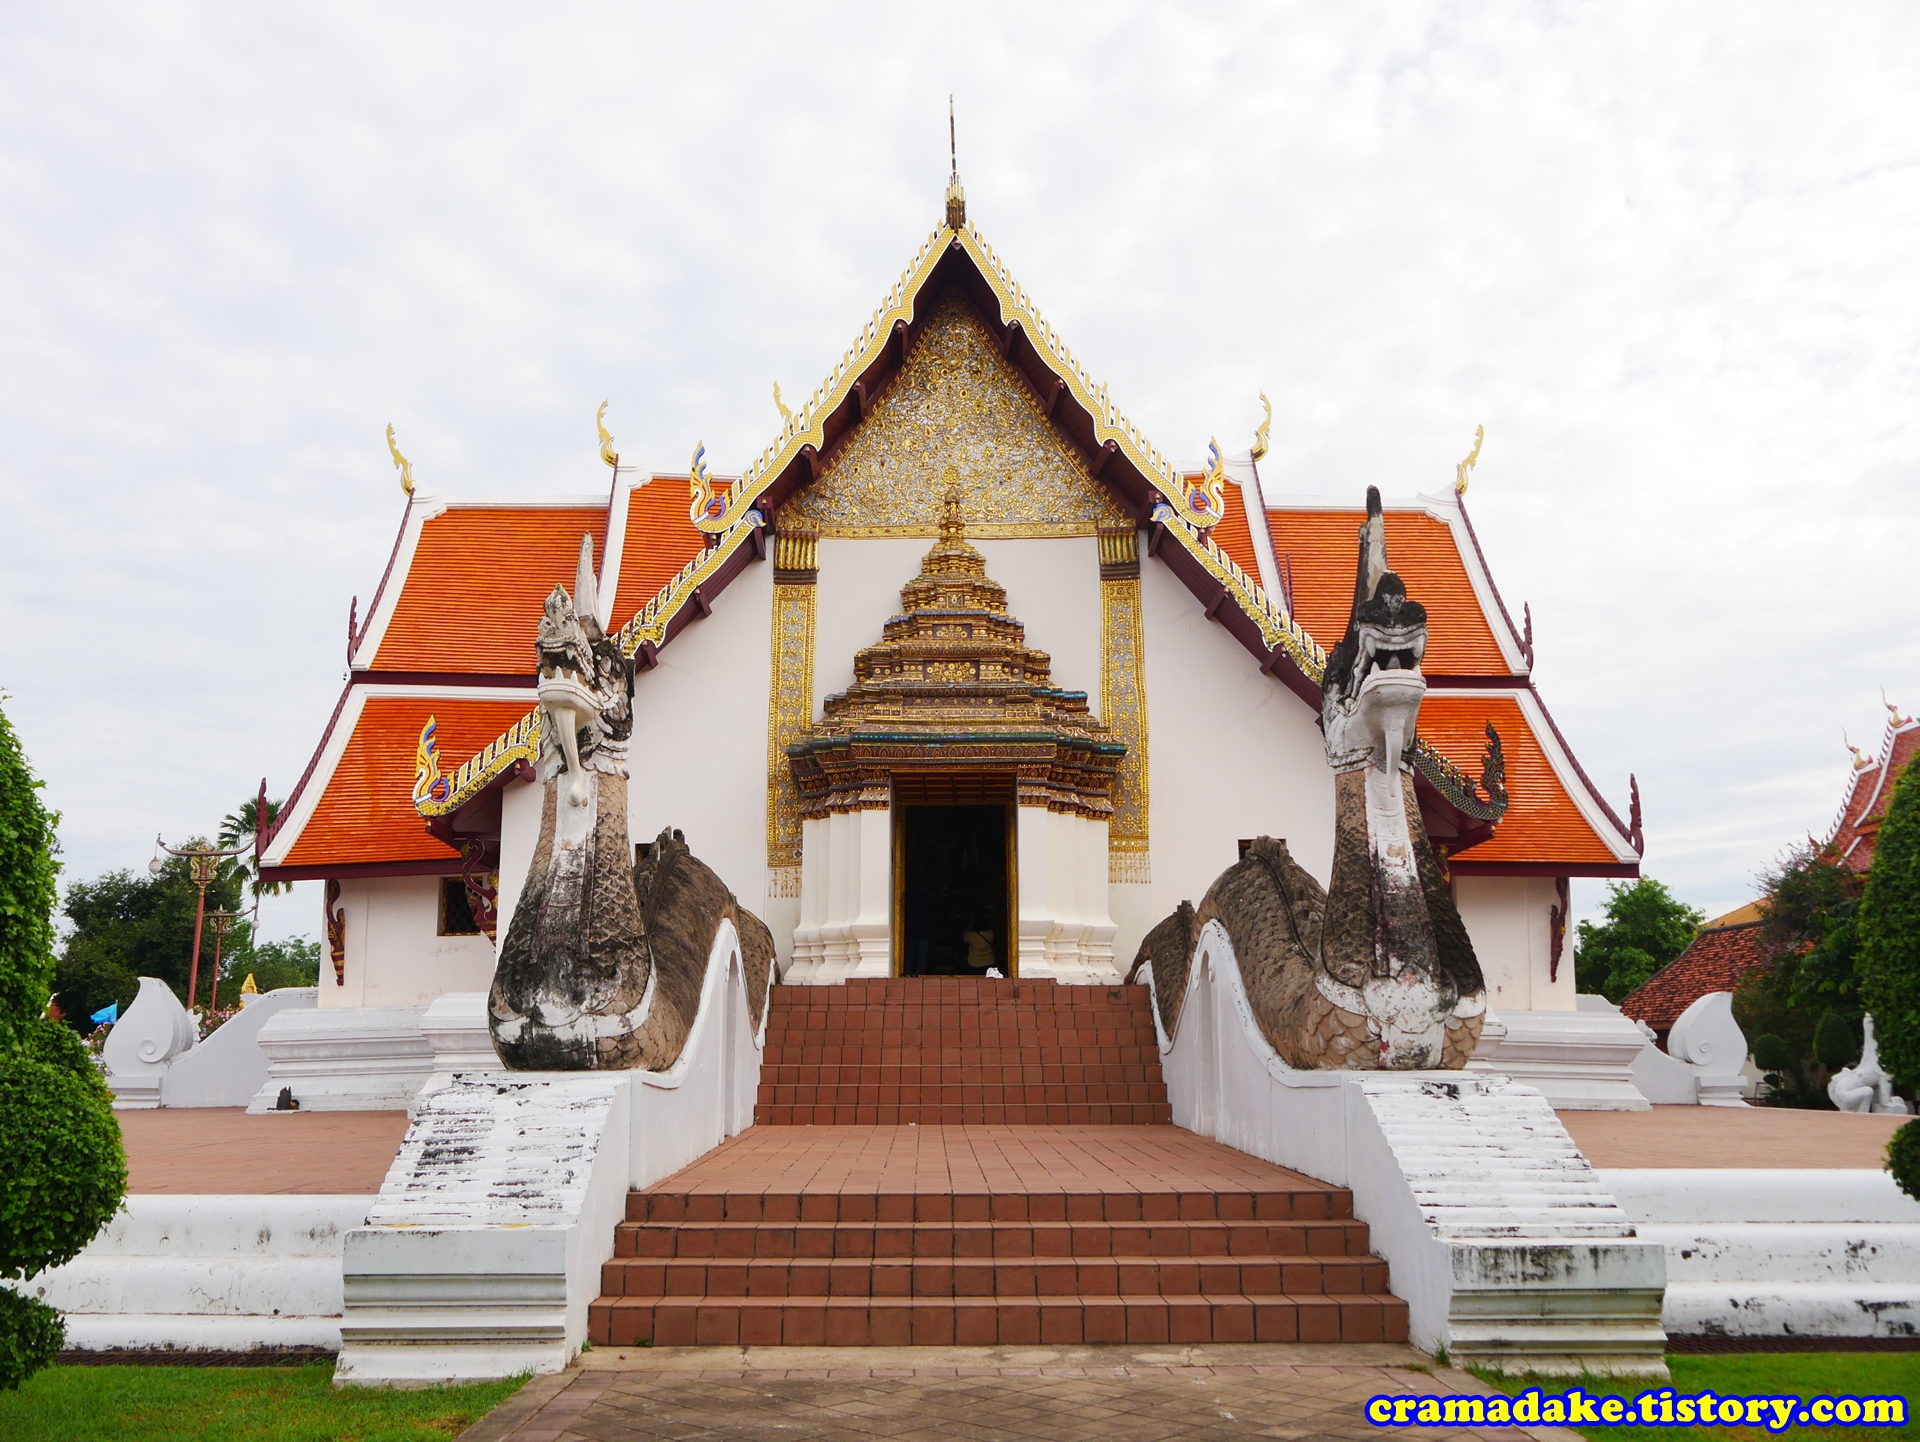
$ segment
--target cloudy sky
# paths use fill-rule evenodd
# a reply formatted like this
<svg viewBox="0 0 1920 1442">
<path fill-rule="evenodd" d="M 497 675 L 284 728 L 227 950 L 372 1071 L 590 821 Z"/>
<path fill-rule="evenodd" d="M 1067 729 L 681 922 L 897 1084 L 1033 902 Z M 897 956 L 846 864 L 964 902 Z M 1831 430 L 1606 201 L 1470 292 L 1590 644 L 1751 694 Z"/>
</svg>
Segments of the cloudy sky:
<svg viewBox="0 0 1920 1442">
<path fill-rule="evenodd" d="M 208 831 L 265 776 L 281 795 L 303 768 L 340 687 L 348 597 L 372 594 L 402 509 L 382 430 L 393 421 L 423 483 L 469 495 L 605 489 L 592 420 L 601 399 L 627 458 L 675 469 L 703 438 L 719 470 L 737 469 L 773 437 L 772 383 L 809 393 L 939 218 L 952 91 L 971 214 L 1080 355 L 1164 451 L 1198 462 L 1211 435 L 1244 445 L 1264 389 L 1275 402 L 1270 486 L 1339 496 L 1443 489 L 1480 423 L 1488 437 L 1469 501 L 1506 598 L 1532 604 L 1542 690 L 1587 768 L 1623 811 L 1630 771 L 1645 796 L 1649 871 L 1711 914 L 1738 906 L 1781 846 L 1829 824 L 1848 770 L 1841 729 L 1871 750 L 1885 725 L 1879 693 L 1920 708 L 1912 586 L 1920 534 L 1919 11 L 1906 5 L 1130 5 L 1080 6 L 7 5 L 0 24 L 0 689 L 60 812 L 69 877 L 147 860 L 153 836 Z M 279 905 L 272 930 L 317 933 L 316 896 Z"/>
</svg>

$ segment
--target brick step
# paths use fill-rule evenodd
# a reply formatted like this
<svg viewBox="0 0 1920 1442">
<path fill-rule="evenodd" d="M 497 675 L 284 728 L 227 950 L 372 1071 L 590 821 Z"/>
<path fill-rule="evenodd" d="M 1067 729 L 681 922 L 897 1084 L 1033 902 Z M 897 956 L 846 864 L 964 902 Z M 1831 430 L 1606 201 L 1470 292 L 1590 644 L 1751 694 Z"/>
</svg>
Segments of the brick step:
<svg viewBox="0 0 1920 1442">
<path fill-rule="evenodd" d="M 615 1259 L 800 1259 L 1105 1258 L 1131 1256 L 1178 1258 L 1294 1259 L 1368 1256 L 1369 1236 L 1366 1224 L 1350 1221 L 1087 1222 L 878 1223 L 770 1222 L 625 1223 L 615 1231 Z"/>
<path fill-rule="evenodd" d="M 865 1223 L 870 1222 L 976 1223 L 1073 1222 L 1341 1221 L 1352 1218 L 1352 1194 L 1345 1188 L 1309 1183 L 1285 1190 L 947 1193 L 943 1192 L 891 1192 L 675 1191 L 670 1181 L 654 1189 L 627 1194 L 626 1223 L 747 1222 Z"/>
<path fill-rule="evenodd" d="M 1388 1294 L 1334 1296 L 1244 1295 L 1041 1297 L 1014 1299 L 823 1297 L 601 1297 L 590 1308 L 589 1333 L 596 1345 L 739 1345 L 836 1346 L 1262 1342 L 1403 1342 L 1407 1336 L 1406 1304 Z"/>
<path fill-rule="evenodd" d="M 659 1299 L 688 1297 L 735 1298 L 821 1297 L 952 1298 L 1289 1295 L 1382 1295 L 1388 1291 L 1387 1264 L 1372 1257 L 1162 1257 L 1138 1256 L 1069 1258 L 1027 1257 L 908 1259 L 857 1257 L 830 1259 L 755 1258 L 730 1261 L 695 1257 L 613 1260 L 603 1265 L 603 1295 Z"/>
<path fill-rule="evenodd" d="M 1171 1115 L 1145 986 L 1089 987 L 954 978 L 867 980 L 822 987 L 775 988 L 754 1117 L 760 1125 L 1134 1125 L 1171 1123 Z"/>
</svg>

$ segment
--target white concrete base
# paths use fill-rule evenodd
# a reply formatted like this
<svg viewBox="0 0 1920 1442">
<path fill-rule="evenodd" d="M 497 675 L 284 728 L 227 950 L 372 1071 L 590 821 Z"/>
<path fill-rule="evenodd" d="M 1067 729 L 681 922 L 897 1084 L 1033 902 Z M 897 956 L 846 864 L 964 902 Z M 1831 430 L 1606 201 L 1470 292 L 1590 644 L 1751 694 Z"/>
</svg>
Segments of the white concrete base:
<svg viewBox="0 0 1920 1442">
<path fill-rule="evenodd" d="M 1791 1169 L 1609 1169 L 1598 1174 L 1636 1224 L 1639 1234 L 1666 1247 L 1668 1272 L 1662 1324 L 1675 1335 L 1863 1338 L 1920 1336 L 1920 1203 L 1906 1196 L 1884 1171 Z"/>
<path fill-rule="evenodd" d="M 1448 1346 L 1455 1361 L 1556 1375 L 1595 1374 L 1666 1377 L 1660 1309 L 1666 1271 L 1663 1248 L 1639 1238 L 1538 1090 L 1494 1074 L 1291 1070 L 1270 1048 L 1255 1024 L 1224 927 L 1211 923 L 1201 931 L 1176 1037 L 1158 1036 L 1176 1123 L 1259 1157 L 1353 1190 L 1356 1216 L 1369 1224 L 1373 1249 L 1389 1263 L 1392 1290 L 1408 1302 L 1412 1341 L 1427 1350 Z"/>
<path fill-rule="evenodd" d="M 1645 1043 L 1636 1025 L 1613 1009 L 1598 1012 L 1584 1009 L 1573 1011 L 1489 1011 L 1480 1044 L 1466 1070 L 1479 1075 L 1503 1075 L 1538 1090 L 1555 1109 L 1592 1110 L 1646 1110 L 1651 1105 L 1632 1080 L 1632 1068 Z"/>
<path fill-rule="evenodd" d="M 628 1190 L 661 1180 L 751 1124 L 765 1037 L 751 1027 L 737 935 L 724 923 L 713 941 L 698 1013 L 681 1057 L 668 1072 L 466 1073 L 435 1083 L 420 1097 L 413 1120 L 365 1226 L 350 1233 L 345 1244 L 342 1355 L 335 1383 L 380 1385 L 480 1379 L 562 1370 L 580 1350 Z"/>
<path fill-rule="evenodd" d="M 161 1081 L 161 1105 L 165 1107 L 247 1107 L 269 1077 L 269 1061 L 258 1043 L 259 1034 L 273 1017 L 283 1012 L 318 1009 L 318 988 L 286 988 L 250 998 L 242 1010 L 196 1046 L 173 1060 Z"/>
<path fill-rule="evenodd" d="M 341 1260 L 344 1235 L 366 1217 L 373 1197 L 318 1195 L 136 1195 L 77 1258 L 18 1285 L 20 1289 L 60 1309 L 67 1317 L 69 1346 L 79 1350 L 133 1349 L 242 1351 L 286 1347 L 338 1347 L 342 1292 Z"/>
<path fill-rule="evenodd" d="M 281 1088 L 290 1087 L 302 1110 L 405 1110 L 433 1069 L 434 1052 L 422 1030 L 425 1007 L 333 1008 L 283 1012 L 271 1018 L 259 1033 L 258 1043 L 268 1060 L 269 1076 L 247 1107 L 252 1114 L 273 1110 Z"/>
<path fill-rule="evenodd" d="M 488 1023 L 487 994 L 482 992 L 447 993 L 426 1007 L 420 1029 L 433 1053 L 432 1071 L 409 1106 L 410 1115 L 417 1112 L 419 1096 L 446 1086 L 456 1075 L 507 1071 L 494 1045 Z"/>
</svg>

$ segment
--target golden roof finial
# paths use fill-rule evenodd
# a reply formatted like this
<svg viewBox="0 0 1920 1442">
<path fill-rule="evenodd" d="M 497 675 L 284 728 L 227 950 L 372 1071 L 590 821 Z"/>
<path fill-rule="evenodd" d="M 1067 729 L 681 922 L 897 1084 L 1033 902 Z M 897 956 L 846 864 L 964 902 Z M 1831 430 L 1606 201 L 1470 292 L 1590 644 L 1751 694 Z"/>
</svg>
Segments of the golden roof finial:
<svg viewBox="0 0 1920 1442">
<path fill-rule="evenodd" d="M 397 449 L 394 426 L 390 423 L 386 432 L 386 438 L 395 466 L 400 472 L 403 492 L 409 496 L 413 495 L 414 483 L 409 460 Z"/>
<path fill-rule="evenodd" d="M 1843 727 L 1843 743 L 1852 754 L 1854 759 L 1854 771 L 1859 772 L 1871 768 L 1875 763 L 1858 748 L 1852 744 L 1846 731 Z"/>
<path fill-rule="evenodd" d="M 1892 727 L 1896 729 L 1903 727 L 1911 723 L 1913 718 L 1909 716 L 1903 716 L 1897 707 L 1887 699 L 1885 688 L 1881 687 L 1881 692 L 1883 704 L 1890 713 Z"/>
<path fill-rule="evenodd" d="M 596 425 L 600 441 L 599 454 L 604 463 L 617 471 L 619 459 L 618 454 L 614 447 L 614 439 L 604 424 L 604 418 L 610 402 L 603 400 L 596 416 Z"/>
<path fill-rule="evenodd" d="M 947 226 L 955 231 L 961 230 L 966 224 L 966 206 L 964 192 L 957 169 L 957 142 L 955 126 L 953 97 L 950 93 L 949 101 L 951 174 L 945 202 Z"/>
<path fill-rule="evenodd" d="M 794 421 L 794 414 L 783 400 L 779 383 L 776 381 L 773 385 L 773 400 L 783 419 L 783 425 L 791 427 Z"/>
<path fill-rule="evenodd" d="M 1272 409 L 1266 393 L 1260 393 L 1259 398 L 1263 404 L 1265 415 L 1257 429 L 1255 439 L 1250 454 L 1252 460 L 1256 462 L 1267 454 L 1269 447 L 1269 435 L 1272 418 Z"/>
<path fill-rule="evenodd" d="M 241 995 L 259 995 L 254 975 L 249 971 L 241 987 Z"/>
<path fill-rule="evenodd" d="M 1479 456 L 1484 438 L 1484 425 L 1476 428 L 1476 438 L 1471 453 L 1456 467 L 1456 496 L 1463 496 L 1469 485 L 1469 473 L 1475 465 Z"/>
</svg>

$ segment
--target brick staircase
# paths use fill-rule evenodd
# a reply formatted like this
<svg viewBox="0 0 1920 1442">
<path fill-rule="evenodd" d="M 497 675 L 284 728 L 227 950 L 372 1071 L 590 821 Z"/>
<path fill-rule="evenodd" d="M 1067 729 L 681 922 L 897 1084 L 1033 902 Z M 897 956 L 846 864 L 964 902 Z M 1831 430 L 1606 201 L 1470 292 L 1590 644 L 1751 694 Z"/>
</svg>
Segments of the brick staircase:
<svg viewBox="0 0 1920 1442">
<path fill-rule="evenodd" d="M 855 980 L 840 986 L 777 988 L 768 1030 L 755 1118 L 759 1125 L 1034 1124 L 1145 1124 L 1171 1121 L 1145 986 L 1095 987 L 953 978 Z"/>
<path fill-rule="evenodd" d="M 655 1187 L 631 1195 L 589 1324 L 595 1345 L 955 1345 L 1405 1340 L 1408 1320 L 1346 1192 L 1171 1126 L 1144 989 L 937 979 L 775 989 L 756 1126 Z"/>
</svg>

